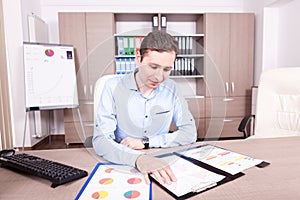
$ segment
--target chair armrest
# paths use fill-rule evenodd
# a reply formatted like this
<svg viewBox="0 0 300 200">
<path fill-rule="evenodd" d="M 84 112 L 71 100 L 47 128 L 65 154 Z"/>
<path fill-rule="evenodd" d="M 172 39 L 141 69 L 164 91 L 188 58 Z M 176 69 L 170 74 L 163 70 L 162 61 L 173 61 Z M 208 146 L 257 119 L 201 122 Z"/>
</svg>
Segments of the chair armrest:
<svg viewBox="0 0 300 200">
<path fill-rule="evenodd" d="M 240 123 L 238 129 L 239 132 L 243 132 L 244 134 L 245 139 L 247 136 L 246 129 L 247 125 L 252 118 L 254 119 L 255 117 L 255 115 L 248 115 L 244 117 Z"/>
<path fill-rule="evenodd" d="M 86 138 L 84 143 L 84 147 L 86 148 L 90 148 L 93 147 L 93 143 L 92 142 L 93 136 L 90 136 Z"/>
</svg>

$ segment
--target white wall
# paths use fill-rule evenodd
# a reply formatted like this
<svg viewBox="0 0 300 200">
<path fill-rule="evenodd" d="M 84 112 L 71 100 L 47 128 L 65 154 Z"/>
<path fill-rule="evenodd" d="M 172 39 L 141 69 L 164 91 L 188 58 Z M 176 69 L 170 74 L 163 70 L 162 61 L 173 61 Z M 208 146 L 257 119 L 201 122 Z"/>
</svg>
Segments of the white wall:
<svg viewBox="0 0 300 200">
<path fill-rule="evenodd" d="M 254 85 L 258 85 L 260 75 L 262 71 L 277 67 L 300 66 L 300 58 L 297 54 L 297 44 L 300 44 L 300 28 L 299 24 L 300 12 L 299 14 L 300 6 L 300 1 L 298 0 L 244 0 L 244 11 L 255 12 L 255 48 L 254 81 Z"/>
<path fill-rule="evenodd" d="M 300 19 L 299 15 L 300 7 L 300 0 L 295 0 L 286 3 L 280 7 L 278 15 L 278 40 L 277 63 L 277 67 L 296 67 L 294 66 L 300 67 L 300 54 L 299 56 L 300 48 L 300 23 L 299 19 Z"/>
<path fill-rule="evenodd" d="M 300 66 L 300 58 L 297 54 L 297 44 L 300 44 L 300 28 L 299 23 L 300 13 L 298 12 L 300 9 L 300 0 L 254 0 L 250 1 L 244 0 L 244 6 L 245 10 L 256 13 L 255 49 L 255 62 L 254 85 L 258 85 L 260 75 L 262 71 L 279 67 L 296 66 Z"/>
</svg>

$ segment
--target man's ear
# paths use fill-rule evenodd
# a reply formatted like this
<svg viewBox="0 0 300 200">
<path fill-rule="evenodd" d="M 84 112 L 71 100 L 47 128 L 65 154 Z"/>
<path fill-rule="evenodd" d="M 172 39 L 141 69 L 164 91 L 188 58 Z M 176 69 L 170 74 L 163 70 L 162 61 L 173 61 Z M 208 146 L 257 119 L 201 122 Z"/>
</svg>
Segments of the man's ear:
<svg viewBox="0 0 300 200">
<path fill-rule="evenodd" d="M 141 66 L 141 57 L 139 48 L 136 48 L 136 51 L 135 62 L 137 66 Z"/>
</svg>

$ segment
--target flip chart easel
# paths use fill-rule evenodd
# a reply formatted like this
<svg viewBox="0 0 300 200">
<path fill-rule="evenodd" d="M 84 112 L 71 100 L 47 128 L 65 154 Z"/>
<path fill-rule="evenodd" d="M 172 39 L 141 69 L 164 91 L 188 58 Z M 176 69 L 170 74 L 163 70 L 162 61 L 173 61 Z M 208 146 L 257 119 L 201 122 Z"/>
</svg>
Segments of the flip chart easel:
<svg viewBox="0 0 300 200">
<path fill-rule="evenodd" d="M 74 49 L 72 45 L 58 44 L 43 43 L 23 42 L 24 68 L 26 105 L 25 128 L 24 127 L 23 145 L 22 150 L 24 150 L 28 112 L 32 111 L 51 110 L 72 108 L 76 108 L 84 137 L 85 137 L 85 133 L 79 108 L 75 63 L 74 53 Z"/>
</svg>

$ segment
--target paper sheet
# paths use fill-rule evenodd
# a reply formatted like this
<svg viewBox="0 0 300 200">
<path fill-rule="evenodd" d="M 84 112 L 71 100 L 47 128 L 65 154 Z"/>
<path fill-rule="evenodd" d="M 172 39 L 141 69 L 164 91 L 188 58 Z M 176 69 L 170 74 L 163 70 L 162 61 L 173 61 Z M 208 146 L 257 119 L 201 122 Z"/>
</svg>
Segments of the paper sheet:
<svg viewBox="0 0 300 200">
<path fill-rule="evenodd" d="M 114 200 L 131 199 L 142 200 L 140 199 L 146 200 L 151 199 L 151 185 L 148 185 L 145 183 L 143 175 L 137 171 L 133 168 L 127 166 L 117 165 L 111 165 L 103 164 L 99 163 L 95 168 L 93 172 L 77 196 L 75 200 L 97 199 Z"/>
<path fill-rule="evenodd" d="M 187 150 L 179 152 L 178 153 L 191 158 L 195 159 L 212 166 L 234 175 L 245 170 L 263 162 L 263 160 L 260 160 L 228 150 L 214 146 L 210 145 L 205 145 L 198 148 L 194 148 Z"/>
<path fill-rule="evenodd" d="M 221 181 L 225 177 L 209 171 L 190 162 L 175 155 L 171 155 L 173 156 L 161 157 L 169 163 L 171 168 L 177 179 L 178 180 L 170 185 L 164 184 L 162 185 L 178 197 L 186 194 L 190 192 L 199 192 L 207 188 L 215 186 L 217 182 Z"/>
</svg>

